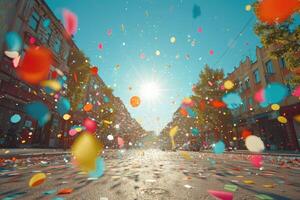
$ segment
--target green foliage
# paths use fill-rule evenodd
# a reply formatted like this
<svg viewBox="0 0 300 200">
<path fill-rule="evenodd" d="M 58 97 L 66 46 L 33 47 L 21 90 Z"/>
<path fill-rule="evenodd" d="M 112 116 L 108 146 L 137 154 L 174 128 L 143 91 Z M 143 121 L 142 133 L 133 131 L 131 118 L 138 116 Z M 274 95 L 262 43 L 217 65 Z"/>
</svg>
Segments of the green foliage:
<svg viewBox="0 0 300 200">
<path fill-rule="evenodd" d="M 78 50 L 79 49 L 73 49 L 70 54 L 68 62 L 68 65 L 70 69 L 70 76 L 68 80 L 68 90 L 67 94 L 70 100 L 72 109 L 75 111 L 78 105 L 81 101 L 85 94 L 85 90 L 84 89 L 88 82 L 90 78 L 90 66 L 89 59 L 85 57 L 84 53 L 83 52 Z"/>
<path fill-rule="evenodd" d="M 298 26 L 295 27 L 294 19 L 290 19 L 280 24 L 270 25 L 257 21 L 254 29 L 255 33 L 259 36 L 261 41 L 264 46 L 271 49 L 271 56 L 275 58 L 284 58 L 288 69 L 292 71 L 299 70 L 300 68 L 300 27 Z M 300 84 L 300 77 L 294 72 L 294 76 L 291 80 L 291 84 Z"/>
</svg>

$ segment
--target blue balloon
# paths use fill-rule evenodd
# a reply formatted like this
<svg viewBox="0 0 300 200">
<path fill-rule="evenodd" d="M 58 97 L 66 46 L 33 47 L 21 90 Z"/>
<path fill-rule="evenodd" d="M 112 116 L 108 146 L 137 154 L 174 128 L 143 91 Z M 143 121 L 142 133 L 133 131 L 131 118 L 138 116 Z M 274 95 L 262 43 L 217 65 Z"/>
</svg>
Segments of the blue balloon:
<svg viewBox="0 0 300 200">
<path fill-rule="evenodd" d="M 265 101 L 269 104 L 273 104 L 282 102 L 287 96 L 288 94 L 288 88 L 284 85 L 280 83 L 271 83 L 270 85 L 269 83 L 265 89 Z"/>
<path fill-rule="evenodd" d="M 93 178 L 97 178 L 101 177 L 104 173 L 105 168 L 104 159 L 102 157 L 98 157 L 96 160 L 96 167 L 95 171 L 93 171 L 89 173 L 89 177 Z"/>
<path fill-rule="evenodd" d="M 220 154 L 224 153 L 225 149 L 225 145 L 223 141 L 219 140 L 221 141 L 219 141 L 213 145 L 213 150 L 215 154 Z"/>
<path fill-rule="evenodd" d="M 71 107 L 70 103 L 68 99 L 63 97 L 60 97 L 60 98 L 57 103 L 57 109 L 58 113 L 62 116 L 67 113 L 68 113 Z"/>
<path fill-rule="evenodd" d="M 17 123 L 21 120 L 21 116 L 19 114 L 15 114 L 11 116 L 10 121 L 13 123 Z"/>
<path fill-rule="evenodd" d="M 38 125 L 40 126 L 44 126 L 50 119 L 50 115 L 51 117 L 49 110 L 47 106 L 41 102 L 37 101 L 30 103 L 26 105 L 25 106 L 25 112 L 34 119 L 38 121 Z"/>
<path fill-rule="evenodd" d="M 9 51 L 20 51 L 22 44 L 22 40 L 18 33 L 16 32 L 8 32 L 5 37 L 5 40 Z"/>
<path fill-rule="evenodd" d="M 226 104 L 229 109 L 236 109 L 240 107 L 243 103 L 242 104 L 242 100 L 239 94 L 237 93 L 228 93 L 223 96 L 222 101 Z"/>
</svg>

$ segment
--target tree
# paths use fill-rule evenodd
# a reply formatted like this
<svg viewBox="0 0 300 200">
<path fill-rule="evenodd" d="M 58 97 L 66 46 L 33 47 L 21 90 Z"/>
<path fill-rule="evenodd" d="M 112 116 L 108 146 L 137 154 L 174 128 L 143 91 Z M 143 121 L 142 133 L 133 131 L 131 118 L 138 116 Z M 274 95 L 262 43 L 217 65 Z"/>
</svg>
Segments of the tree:
<svg viewBox="0 0 300 200">
<path fill-rule="evenodd" d="M 73 49 L 70 54 L 68 62 L 68 64 L 70 68 L 70 77 L 68 80 L 68 90 L 67 94 L 69 98 L 73 111 L 75 111 L 77 108 L 82 99 L 85 94 L 85 90 L 84 89 L 88 82 L 89 82 L 90 76 L 90 66 L 89 59 L 85 56 L 83 52 L 77 49 Z"/>
<path fill-rule="evenodd" d="M 219 69 L 212 69 L 207 64 L 200 73 L 198 83 L 193 87 L 193 91 L 195 95 L 190 98 L 196 102 L 197 108 L 197 120 L 196 124 L 203 133 L 210 134 L 214 134 L 214 141 L 222 139 L 226 142 L 231 139 L 232 127 L 232 116 L 230 111 L 221 100 L 226 91 L 220 87 L 223 85 L 224 78 L 224 74 L 223 70 Z"/>
<path fill-rule="evenodd" d="M 288 69 L 293 72 L 294 76 L 292 78 L 290 82 L 291 84 L 295 85 L 300 83 L 300 27 L 295 24 L 293 18 L 290 19 L 282 23 L 278 24 L 270 25 L 257 21 L 254 29 L 256 34 L 259 36 L 262 43 L 266 48 L 271 47 L 271 56 L 275 58 L 284 58 Z M 255 8 L 257 7 L 257 2 L 254 5 Z M 254 9 L 257 16 L 257 10 L 258 9 Z"/>
</svg>

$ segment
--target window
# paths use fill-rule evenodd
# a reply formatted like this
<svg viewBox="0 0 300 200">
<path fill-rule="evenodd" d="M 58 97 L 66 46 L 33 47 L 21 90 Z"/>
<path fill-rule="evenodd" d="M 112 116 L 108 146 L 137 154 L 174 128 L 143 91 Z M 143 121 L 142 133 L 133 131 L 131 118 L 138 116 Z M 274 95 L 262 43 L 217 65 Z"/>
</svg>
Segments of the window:
<svg viewBox="0 0 300 200">
<path fill-rule="evenodd" d="M 285 68 L 286 66 L 284 58 L 280 58 L 279 61 L 280 66 L 281 68 Z"/>
<path fill-rule="evenodd" d="M 254 76 L 255 83 L 259 83 L 260 81 L 260 77 L 259 70 L 257 69 L 253 72 Z"/>
<path fill-rule="evenodd" d="M 250 87 L 250 81 L 248 76 L 247 75 L 244 79 L 245 85 L 245 89 L 251 88 Z"/>
<path fill-rule="evenodd" d="M 29 25 L 32 29 L 32 30 L 36 31 L 40 20 L 40 18 L 39 14 L 35 11 L 33 11 L 28 23 L 29 23 Z"/>
<path fill-rule="evenodd" d="M 60 53 L 61 45 L 61 40 L 57 38 L 56 37 L 53 48 L 56 53 L 59 54 Z"/>
<path fill-rule="evenodd" d="M 268 74 L 274 74 L 275 73 L 273 67 L 272 61 L 270 59 L 266 64 L 266 70 Z"/>
<path fill-rule="evenodd" d="M 49 27 L 47 27 L 46 30 L 46 38 L 45 39 L 47 43 L 49 43 L 52 32 L 51 28 Z"/>
</svg>

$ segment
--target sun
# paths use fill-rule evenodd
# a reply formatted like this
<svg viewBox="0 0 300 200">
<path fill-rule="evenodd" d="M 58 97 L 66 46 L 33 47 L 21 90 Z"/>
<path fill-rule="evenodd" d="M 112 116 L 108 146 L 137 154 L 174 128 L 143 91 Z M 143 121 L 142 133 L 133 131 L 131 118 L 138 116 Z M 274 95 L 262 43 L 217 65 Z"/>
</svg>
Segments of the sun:
<svg viewBox="0 0 300 200">
<path fill-rule="evenodd" d="M 160 95 L 160 88 L 158 83 L 153 81 L 152 82 L 148 82 L 141 85 L 140 90 L 140 92 L 142 99 L 147 100 L 153 101 L 157 99 Z"/>
</svg>

